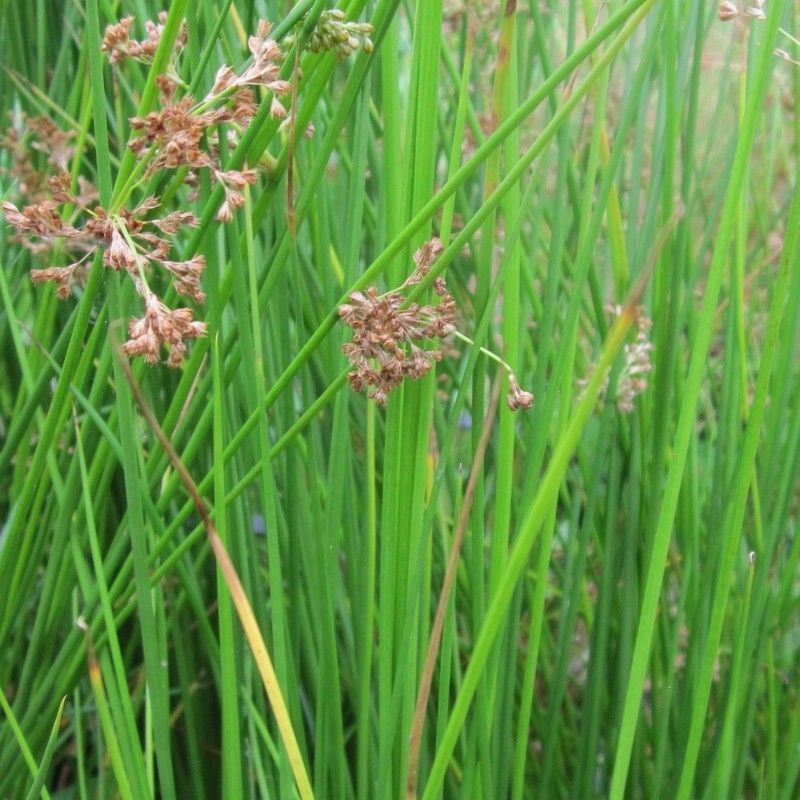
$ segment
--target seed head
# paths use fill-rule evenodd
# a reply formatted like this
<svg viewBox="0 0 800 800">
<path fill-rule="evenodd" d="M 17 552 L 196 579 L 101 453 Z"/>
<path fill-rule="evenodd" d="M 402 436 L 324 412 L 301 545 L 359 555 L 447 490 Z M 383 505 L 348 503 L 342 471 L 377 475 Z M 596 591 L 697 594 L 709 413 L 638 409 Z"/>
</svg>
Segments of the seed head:
<svg viewBox="0 0 800 800">
<path fill-rule="evenodd" d="M 404 285 L 408 286 L 417 284 L 429 273 L 430 269 L 443 250 L 442 242 L 437 237 L 433 237 L 416 250 L 413 257 L 415 265 L 415 269 Z"/>
<path fill-rule="evenodd" d="M 145 315 L 139 319 L 132 319 L 129 325 L 129 338 L 123 346 L 123 351 L 130 355 L 142 355 L 148 363 L 154 364 L 158 362 L 162 345 L 170 350 L 169 355 L 165 362 L 168 366 L 176 367 L 181 364 L 187 351 L 186 340 L 206 335 L 207 331 L 205 323 L 193 320 L 192 310 L 185 308 L 170 310 L 151 292 L 145 298 Z"/>
<path fill-rule="evenodd" d="M 348 302 L 339 307 L 340 318 L 354 330 L 352 340 L 342 348 L 353 368 L 348 375 L 349 382 L 356 392 L 368 387 L 370 397 L 384 406 L 390 392 L 405 380 L 422 378 L 444 354 L 441 341 L 453 330 L 456 312 L 455 302 L 447 290 L 437 305 L 405 304 L 405 297 L 399 290 L 380 295 L 374 286 L 362 291 L 353 292 Z M 442 246 L 437 239 L 419 249 L 428 255 L 421 256 L 417 263 L 426 262 L 428 270 Z M 432 341 L 436 342 L 434 347 L 425 346 Z"/>
<path fill-rule="evenodd" d="M 145 29 L 148 37 L 142 41 L 130 40 L 130 31 L 135 17 L 129 16 L 107 27 L 101 45 L 101 50 L 109 54 L 109 60 L 112 64 L 131 59 L 146 63 L 151 63 L 160 42 L 167 16 L 167 11 L 161 11 L 157 23 L 149 20 L 145 22 Z M 180 50 L 185 46 L 187 38 L 186 26 L 183 22 L 173 47 L 173 53 Z"/>
<path fill-rule="evenodd" d="M 509 391 L 506 398 L 508 407 L 512 411 L 523 410 L 527 410 L 531 408 L 534 398 L 533 394 L 521 388 L 514 374 L 509 374 Z"/>
</svg>

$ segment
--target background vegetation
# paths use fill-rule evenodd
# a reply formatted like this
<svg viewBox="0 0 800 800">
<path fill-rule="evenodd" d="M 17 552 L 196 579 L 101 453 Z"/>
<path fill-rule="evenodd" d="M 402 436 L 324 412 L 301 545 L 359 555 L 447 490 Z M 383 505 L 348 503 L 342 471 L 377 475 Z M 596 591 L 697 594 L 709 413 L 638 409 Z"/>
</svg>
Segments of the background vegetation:
<svg viewBox="0 0 800 800">
<path fill-rule="evenodd" d="M 150 0 L 8 1 L 0 5 L 0 111 L 15 130 L 0 153 L 2 198 L 23 208 L 20 152 L 36 172 L 58 171 L 32 119 L 44 115 L 69 135 L 64 169 L 96 185 L 103 208 L 121 213 L 155 192 L 166 210 L 194 211 L 201 223 L 172 237 L 174 258 L 205 257 L 204 304 L 181 301 L 155 276 L 170 306 L 189 304 L 208 326 L 178 370 L 114 356 L 127 320 L 143 312 L 128 275 L 104 269 L 99 251 L 86 280 L 62 300 L 28 270 L 69 263 L 60 244 L 37 254 L 22 246 L 6 215 L 0 250 L 0 797 L 103 798 L 523 798 L 796 798 L 800 755 L 797 479 L 800 432 L 798 336 L 800 202 L 795 193 L 800 139 L 797 5 L 779 0 L 739 7 L 700 0 L 342 2 L 345 17 L 374 26 L 348 56 L 313 46 L 325 0 L 173 0 L 153 63 L 110 64 L 99 46 L 106 26 L 131 13 L 137 40 L 162 8 Z M 253 122 L 226 146 L 228 121 L 205 132 L 206 148 L 218 132 L 220 167 L 259 170 L 227 226 L 214 219 L 226 194 L 202 169 L 194 199 L 181 170 L 148 174 L 129 148 L 130 118 L 160 107 L 154 76 L 165 69 L 184 16 L 188 38 L 174 65 L 197 99 L 206 95 L 221 64 L 247 68 L 247 37 L 265 17 L 282 49 L 282 102 L 298 114 L 281 130 L 262 85 Z M 412 272 L 414 250 L 436 234 L 445 247 L 417 297 L 442 273 L 458 305 L 457 330 L 436 370 L 391 392 L 386 409 L 348 388 L 342 344 L 351 336 L 336 311 L 355 289 L 399 287 Z M 532 409 L 513 412 L 505 404 L 509 374 L 480 347 L 498 353 L 534 398 Z"/>
</svg>

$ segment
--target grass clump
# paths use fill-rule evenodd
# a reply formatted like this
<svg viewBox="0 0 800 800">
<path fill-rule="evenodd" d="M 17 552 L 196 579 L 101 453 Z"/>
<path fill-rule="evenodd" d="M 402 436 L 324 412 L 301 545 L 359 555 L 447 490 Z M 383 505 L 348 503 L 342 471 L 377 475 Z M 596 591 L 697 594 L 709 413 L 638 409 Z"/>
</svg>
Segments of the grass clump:
<svg viewBox="0 0 800 800">
<path fill-rule="evenodd" d="M 613 4 L 506 1 L 501 3 L 227 0 L 202 3 L 10 3 L 0 9 L 0 111 L 7 122 L 0 144 L 0 360 L 0 797 L 608 798 L 792 798 L 798 793 L 797 504 L 800 427 L 797 308 L 800 299 L 796 15 L 782 0 L 751 4 L 632 0 Z"/>
</svg>

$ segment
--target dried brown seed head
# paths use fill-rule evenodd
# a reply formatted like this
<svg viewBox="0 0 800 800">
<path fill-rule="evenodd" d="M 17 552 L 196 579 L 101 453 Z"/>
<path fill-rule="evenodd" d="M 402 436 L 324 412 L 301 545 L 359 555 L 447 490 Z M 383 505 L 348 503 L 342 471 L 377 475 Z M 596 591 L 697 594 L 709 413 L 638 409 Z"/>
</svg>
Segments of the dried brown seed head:
<svg viewBox="0 0 800 800">
<path fill-rule="evenodd" d="M 527 410 L 531 408 L 534 398 L 533 394 L 521 388 L 514 374 L 509 374 L 509 390 L 506 398 L 508 407 L 511 411 L 515 411 L 523 409 Z"/>
<path fill-rule="evenodd" d="M 413 257 L 415 265 L 415 269 L 412 274 L 405 283 L 406 286 L 417 284 L 427 275 L 444 248 L 441 241 L 437 237 L 433 237 L 416 250 Z"/>
<path fill-rule="evenodd" d="M 139 41 L 130 38 L 130 31 L 134 20 L 132 16 L 123 18 L 117 23 L 107 26 L 101 46 L 101 50 L 108 53 L 110 63 L 114 64 L 125 60 L 129 58 L 146 63 L 151 62 L 160 43 L 168 13 L 161 11 L 157 23 L 149 20 L 144 23 L 147 35 L 146 39 Z M 182 24 L 173 46 L 173 53 L 180 50 L 185 46 L 187 39 L 187 31 L 185 22 Z"/>
<path fill-rule="evenodd" d="M 205 323 L 193 320 L 193 315 L 190 309 L 180 308 L 173 311 L 168 308 L 151 292 L 145 295 L 145 313 L 142 318 L 130 320 L 129 329 L 129 338 L 123 346 L 123 351 L 130 355 L 142 355 L 149 364 L 158 363 L 161 346 L 169 349 L 170 353 L 165 363 L 169 366 L 176 367 L 180 365 L 187 351 L 186 344 L 187 340 L 206 335 L 207 331 Z"/>
<path fill-rule="evenodd" d="M 340 306 L 339 315 L 354 331 L 352 340 L 341 348 L 354 368 L 347 377 L 355 391 L 369 387 L 369 397 L 384 405 L 390 392 L 406 379 L 420 379 L 445 355 L 439 341 L 433 349 L 422 346 L 431 340 L 440 340 L 452 331 L 455 317 L 455 303 L 448 293 L 438 305 L 420 305 L 413 302 L 403 309 L 404 297 L 400 292 L 390 292 L 380 296 L 374 287 L 352 293 L 347 303 Z"/>
</svg>

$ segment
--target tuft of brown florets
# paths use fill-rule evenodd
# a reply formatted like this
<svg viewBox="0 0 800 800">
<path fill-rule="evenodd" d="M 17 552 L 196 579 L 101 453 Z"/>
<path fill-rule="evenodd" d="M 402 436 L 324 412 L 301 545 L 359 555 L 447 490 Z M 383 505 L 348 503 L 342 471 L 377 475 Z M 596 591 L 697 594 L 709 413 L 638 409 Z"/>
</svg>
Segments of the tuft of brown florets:
<svg viewBox="0 0 800 800">
<path fill-rule="evenodd" d="M 157 153 L 148 166 L 150 172 L 164 168 L 174 168 L 182 166 L 200 167 L 208 164 L 210 159 L 199 145 L 206 128 L 214 125 L 216 115 L 206 114 L 198 115 L 193 113 L 194 100 L 189 95 L 174 102 L 165 99 L 162 94 L 163 108 L 149 113 L 144 117 L 132 117 L 129 121 L 135 135 L 128 146 L 139 156 L 149 147 L 154 146 Z"/>
<path fill-rule="evenodd" d="M 149 196 L 133 210 L 97 207 L 97 192 L 81 177 L 75 186 L 66 170 L 74 154 L 73 133 L 61 131 L 49 119 L 21 117 L 24 124 L 13 126 L 0 140 L 11 153 L 10 166 L 1 170 L 12 175 L 25 202 L 4 201 L 0 207 L 19 241 L 34 252 L 68 253 L 67 265 L 51 264 L 30 271 L 33 282 L 53 281 L 58 296 L 64 298 L 85 279 L 91 256 L 101 254 L 103 266 L 130 278 L 146 309 L 143 317 L 131 321 L 125 351 L 156 363 L 164 346 L 169 353 L 165 363 L 176 367 L 184 358 L 189 340 L 206 334 L 205 324 L 195 320 L 189 308 L 169 309 L 150 288 L 148 281 L 154 272 L 166 277 L 176 291 L 200 304 L 206 299 L 200 283 L 206 260 L 200 254 L 182 261 L 170 257 L 170 240 L 182 226 L 198 224 L 196 218 L 187 210 L 155 215 L 160 200 Z M 249 125 L 257 110 L 256 87 L 266 89 L 270 115 L 290 124 L 293 114 L 280 99 L 292 93 L 292 85 L 281 76 L 283 54 L 279 45 L 270 37 L 270 24 L 263 20 L 248 41 L 251 58 L 239 71 L 224 64 L 218 71 L 212 89 L 200 102 L 190 95 L 176 68 L 175 55 L 187 42 L 187 28 L 182 23 L 167 70 L 155 78 L 160 95 L 160 107 L 144 116 L 131 118 L 132 137 L 129 146 L 139 160 L 127 188 L 142 185 L 144 179 L 163 169 L 184 169 L 183 180 L 196 193 L 199 169 L 207 169 L 226 196 L 216 218 L 227 222 L 245 201 L 245 188 L 256 183 L 257 171 L 246 167 L 228 169 L 222 159 L 221 125 L 229 151 L 238 145 L 242 130 Z M 113 65 L 130 59 L 150 63 L 161 43 L 168 14 L 162 12 L 156 21 L 145 22 L 146 37 L 141 41 L 131 38 L 135 18 L 127 16 L 106 29 L 101 47 Z M 59 173 L 51 178 L 35 169 L 30 150 L 42 152 Z M 415 356 L 414 363 L 431 357 Z"/>
<path fill-rule="evenodd" d="M 137 134 L 130 142 L 131 149 L 142 157 L 153 150 L 147 169 L 148 175 L 160 169 L 189 168 L 193 171 L 202 168 L 208 169 L 213 177 L 225 189 L 225 201 L 217 216 L 218 221 L 230 222 L 233 210 L 244 204 L 244 197 L 241 192 L 245 185 L 255 183 L 258 174 L 253 169 L 225 170 L 218 164 L 219 152 L 210 133 L 219 123 L 247 124 L 255 109 L 251 92 L 247 89 L 237 89 L 232 95 L 230 103 L 219 107 L 202 109 L 189 95 L 174 101 L 167 101 L 160 110 L 151 112 L 145 118 L 135 117 L 130 120 L 132 128 Z M 204 136 L 212 139 L 212 146 L 203 148 Z"/>
<path fill-rule="evenodd" d="M 128 331 L 130 337 L 123 346 L 123 351 L 130 355 L 142 355 L 148 363 L 154 364 L 159 361 L 161 348 L 166 347 L 170 352 L 165 362 L 168 366 L 177 367 L 182 363 L 187 351 L 186 340 L 197 338 L 206 335 L 207 328 L 204 322 L 194 320 L 191 309 L 185 308 L 171 310 L 162 303 L 154 293 L 150 292 L 145 295 L 145 313 L 142 318 L 130 320 Z"/>
<path fill-rule="evenodd" d="M 386 404 L 389 393 L 407 379 L 421 379 L 445 354 L 445 338 L 451 335 L 474 347 L 476 343 L 455 328 L 456 305 L 443 276 L 437 275 L 433 281 L 433 287 L 440 300 L 436 305 L 421 305 L 408 301 L 401 290 L 420 283 L 429 273 L 443 250 L 442 242 L 435 237 L 422 245 L 414 254 L 414 271 L 398 290 L 380 294 L 375 287 L 351 293 L 348 302 L 339 307 L 339 317 L 354 330 L 352 340 L 341 347 L 353 368 L 348 374 L 348 379 L 354 391 L 369 390 L 369 396 L 382 406 Z M 513 411 L 532 408 L 534 396 L 522 389 L 509 364 L 494 353 L 481 347 L 481 352 L 501 365 L 509 377 L 508 407 Z"/>
<path fill-rule="evenodd" d="M 158 22 L 146 21 L 144 26 L 148 37 L 140 42 L 130 38 L 130 31 L 135 17 L 128 16 L 107 27 L 100 48 L 109 55 L 109 60 L 112 64 L 131 59 L 146 63 L 151 63 L 161 39 L 167 17 L 167 12 L 163 11 L 159 13 Z M 173 52 L 182 50 L 187 40 L 187 29 L 183 22 L 173 47 Z"/>
<path fill-rule="evenodd" d="M 446 289 L 437 305 L 407 304 L 403 293 L 395 290 L 380 295 L 375 287 L 369 287 L 364 292 L 358 291 L 350 295 L 349 302 L 339 307 L 340 318 L 354 330 L 352 340 L 341 348 L 353 367 L 347 378 L 355 392 L 368 388 L 370 397 L 381 405 L 386 405 L 389 393 L 407 379 L 422 378 L 445 355 L 440 342 L 454 330 L 456 311 L 455 301 Z M 426 246 L 430 265 L 441 250 L 441 243 L 434 239 Z M 431 341 L 438 343 L 433 347 L 426 347 Z"/>
<path fill-rule="evenodd" d="M 81 222 L 74 225 L 64 220 L 58 210 L 61 204 L 75 202 L 66 181 L 57 178 L 50 181 L 53 198 L 28 205 L 21 210 L 8 201 L 1 204 L 8 223 L 33 247 L 44 244 L 48 249 L 58 242 L 63 251 L 77 253 L 80 257 L 65 266 L 50 266 L 30 271 L 34 283 L 55 282 L 58 297 L 67 298 L 74 287 L 85 281 L 90 257 L 101 250 L 104 267 L 126 273 L 145 302 L 145 316 L 131 324 L 126 353 L 144 355 L 149 362 L 157 361 L 160 347 L 167 346 L 170 350 L 166 363 L 171 366 L 179 366 L 186 352 L 185 340 L 205 334 L 205 324 L 194 321 L 191 309 L 169 310 L 148 287 L 146 274 L 158 266 L 171 280 L 176 291 L 200 303 L 206 299 L 199 282 L 206 263 L 201 254 L 182 262 L 168 259 L 171 243 L 161 234 L 175 234 L 182 225 L 196 226 L 198 221 L 191 212 L 175 211 L 160 217 L 147 218 L 160 205 L 155 197 L 148 197 L 132 210 L 122 209 L 118 214 L 109 214 L 104 208 L 82 209 Z"/>
<path fill-rule="evenodd" d="M 19 235 L 27 237 L 35 237 L 49 244 L 56 240 L 64 238 L 71 239 L 76 236 L 76 231 L 72 226 L 64 222 L 57 210 L 59 204 L 51 200 L 42 200 L 27 206 L 20 210 L 12 203 L 6 200 L 2 204 L 2 208 L 7 221 L 16 231 Z"/>
<path fill-rule="evenodd" d="M 270 25 L 262 20 L 255 35 L 249 37 L 248 44 L 253 59 L 239 73 L 227 65 L 222 65 L 217 72 L 212 88 L 200 103 L 188 94 L 180 95 L 181 84 L 167 75 L 159 76 L 158 83 L 161 94 L 161 107 L 142 117 L 132 117 L 130 122 L 134 135 L 128 146 L 142 159 L 147 159 L 146 175 L 162 169 L 188 168 L 187 183 L 194 185 L 197 170 L 206 168 L 225 191 L 225 199 L 217 215 L 217 221 L 230 222 L 235 210 L 244 204 L 243 187 L 255 183 L 257 175 L 253 169 L 227 170 L 221 165 L 217 132 L 219 124 L 227 124 L 228 145 L 235 147 L 241 130 L 249 124 L 257 109 L 253 87 L 261 86 L 272 92 L 269 111 L 274 118 L 284 119 L 288 113 L 279 98 L 291 93 L 291 84 L 279 76 L 283 55 L 277 43 L 269 37 Z"/>
<path fill-rule="evenodd" d="M 384 406 L 389 393 L 406 379 L 422 378 L 444 354 L 441 347 L 426 349 L 423 345 L 430 340 L 442 339 L 451 332 L 455 319 L 455 302 L 449 294 L 438 304 L 421 306 L 415 303 L 403 307 L 404 297 L 399 291 L 380 295 L 373 286 L 362 292 L 353 292 L 348 303 L 339 308 L 340 318 L 354 330 L 353 339 L 342 348 L 354 369 L 347 375 L 351 385 L 356 392 L 370 386 L 369 396 Z"/>
<path fill-rule="evenodd" d="M 515 375 L 512 372 L 509 376 L 509 390 L 506 399 L 508 407 L 512 411 L 531 409 L 534 398 L 533 394 L 521 388 Z"/>
<path fill-rule="evenodd" d="M 205 258 L 201 255 L 197 255 L 187 261 L 172 261 L 164 259 L 159 261 L 160 265 L 172 275 L 174 288 L 180 294 L 191 297 L 197 304 L 202 304 L 205 300 L 206 294 L 201 290 L 200 279 L 205 268 Z"/>
<path fill-rule="evenodd" d="M 56 284 L 56 294 L 59 299 L 66 299 L 76 284 L 82 284 L 85 280 L 88 269 L 85 259 L 62 267 L 51 267 L 40 269 L 31 269 L 30 274 L 33 283 L 52 282 Z"/>
<path fill-rule="evenodd" d="M 278 43 L 268 37 L 272 26 L 266 21 L 260 19 L 256 35 L 248 37 L 248 45 L 253 61 L 238 74 L 229 65 L 223 65 L 218 69 L 212 88 L 206 96 L 204 102 L 212 101 L 232 91 L 240 91 L 246 87 L 261 86 L 273 93 L 270 112 L 273 117 L 282 118 L 286 113 L 286 109 L 277 98 L 286 96 L 291 93 L 291 84 L 280 76 L 280 70 L 283 59 L 283 54 Z"/>
<path fill-rule="evenodd" d="M 438 237 L 434 237 L 418 248 L 415 252 L 413 258 L 415 265 L 415 269 L 406 281 L 404 286 L 409 286 L 417 284 L 429 273 L 432 266 L 443 250 L 443 245 Z M 444 279 L 436 278 L 440 281 Z"/>
</svg>

